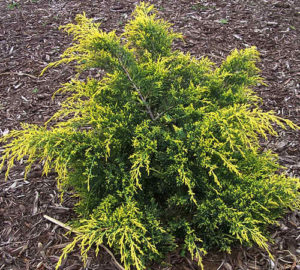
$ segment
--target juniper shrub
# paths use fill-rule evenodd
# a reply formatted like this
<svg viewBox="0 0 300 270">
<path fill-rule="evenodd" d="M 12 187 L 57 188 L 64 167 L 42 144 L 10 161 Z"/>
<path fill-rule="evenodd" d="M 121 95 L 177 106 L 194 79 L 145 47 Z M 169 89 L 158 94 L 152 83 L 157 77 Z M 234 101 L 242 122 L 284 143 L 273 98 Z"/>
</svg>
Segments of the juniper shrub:
<svg viewBox="0 0 300 270">
<path fill-rule="evenodd" d="M 256 63 L 260 57 L 255 47 L 233 51 L 218 67 L 206 57 L 198 59 L 187 53 L 172 49 L 172 41 L 182 36 L 172 31 L 168 22 L 157 18 L 153 6 L 141 3 L 136 8 L 122 35 L 118 36 L 115 31 L 107 33 L 100 30 L 100 24 L 94 23 L 83 14 L 76 17 L 77 24 L 68 24 L 62 28 L 74 37 L 74 42 L 61 56 L 60 60 L 49 65 L 48 68 L 71 62 L 75 63 L 79 74 L 88 69 L 103 70 L 107 73 L 101 80 L 89 77 L 83 82 L 76 77 L 57 91 L 69 93 L 58 112 L 43 126 L 24 124 L 22 130 L 15 130 L 0 140 L 5 143 L 2 158 L 2 165 L 7 164 L 7 176 L 15 161 L 26 157 L 25 177 L 36 160 L 42 162 L 45 175 L 52 170 L 57 171 L 57 182 L 61 193 L 70 188 L 80 200 L 76 208 L 78 218 L 74 225 L 77 233 L 72 243 L 63 249 L 62 260 L 79 242 L 82 256 L 86 261 L 88 251 L 95 245 L 97 253 L 102 243 L 118 254 L 125 269 L 144 269 L 151 261 L 163 259 L 166 254 L 178 247 L 187 252 L 201 264 L 201 257 L 212 248 L 229 252 L 233 244 L 251 245 L 255 244 L 268 251 L 268 225 L 273 224 L 289 208 L 300 207 L 297 192 L 300 180 L 277 173 L 279 168 L 277 156 L 269 150 L 260 148 L 259 140 L 270 135 L 277 136 L 274 124 L 282 128 L 299 128 L 290 121 L 280 118 L 273 111 L 266 112 L 259 108 L 260 100 L 251 88 L 262 82 Z"/>
</svg>

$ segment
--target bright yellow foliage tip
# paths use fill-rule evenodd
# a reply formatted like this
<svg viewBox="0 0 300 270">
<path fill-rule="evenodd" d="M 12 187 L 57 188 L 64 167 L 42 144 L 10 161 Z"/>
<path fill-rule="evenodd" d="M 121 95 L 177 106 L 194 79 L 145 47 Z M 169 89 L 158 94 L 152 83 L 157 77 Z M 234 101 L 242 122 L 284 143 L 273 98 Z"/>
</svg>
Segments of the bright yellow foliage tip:
<svg viewBox="0 0 300 270">
<path fill-rule="evenodd" d="M 26 176 L 34 162 L 42 162 L 45 174 L 52 170 L 57 172 L 58 187 L 63 192 L 71 187 L 80 202 L 75 206 L 79 218 L 73 223 L 77 234 L 72 243 L 64 249 L 61 260 L 79 244 L 84 262 L 90 249 L 95 246 L 97 254 L 102 243 L 112 249 L 126 269 L 146 270 L 152 262 L 163 260 L 167 253 L 179 247 L 183 254 L 190 255 L 202 266 L 201 257 L 212 248 L 230 252 L 230 247 L 238 243 L 245 245 L 256 244 L 268 251 L 268 225 L 274 223 L 289 208 L 299 208 L 298 188 L 300 180 L 277 173 L 279 168 L 277 156 L 269 150 L 261 150 L 259 139 L 277 135 L 276 128 L 300 129 L 290 121 L 280 118 L 273 112 L 264 112 L 259 107 L 260 100 L 251 88 L 262 82 L 256 63 L 260 57 L 255 47 L 233 51 L 218 68 L 207 57 L 199 60 L 172 48 L 173 40 L 182 36 L 170 30 L 170 24 L 158 18 L 152 6 L 141 2 L 136 8 L 122 35 L 118 36 L 115 31 L 107 33 L 100 29 L 100 24 L 94 23 L 83 14 L 76 17 L 76 24 L 69 24 L 61 28 L 74 37 L 73 43 L 61 56 L 60 60 L 50 64 L 47 68 L 74 62 L 79 73 L 90 68 L 107 72 L 102 79 L 88 78 L 83 82 L 75 78 L 58 91 L 69 92 L 59 111 L 42 127 L 24 124 L 22 130 L 15 130 L 0 140 L 4 147 L 0 163 L 7 166 L 6 178 L 15 161 L 26 158 Z"/>
</svg>

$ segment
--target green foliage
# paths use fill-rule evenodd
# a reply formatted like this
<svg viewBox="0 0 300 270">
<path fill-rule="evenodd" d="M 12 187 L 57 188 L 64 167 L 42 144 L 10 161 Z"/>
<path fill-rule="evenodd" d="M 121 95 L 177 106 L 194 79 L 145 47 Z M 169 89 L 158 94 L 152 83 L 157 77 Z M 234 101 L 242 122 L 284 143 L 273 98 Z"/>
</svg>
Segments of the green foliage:
<svg viewBox="0 0 300 270">
<path fill-rule="evenodd" d="M 37 92 L 38 94 L 38 90 L 39 91 L 37 87 L 36 87 L 31 91 L 36 94 Z"/>
<path fill-rule="evenodd" d="M 262 138 L 267 139 L 269 135 L 277 135 L 274 124 L 282 128 L 299 128 L 291 122 L 277 116 L 272 112 L 264 112 L 259 107 L 260 100 L 250 88 L 263 81 L 255 64 L 260 56 L 254 47 L 232 52 L 218 68 L 207 58 L 197 59 L 172 48 L 172 41 L 181 36 L 170 31 L 170 24 L 156 17 L 152 6 L 141 3 L 136 9 L 123 34 L 118 37 L 114 31 L 106 33 L 83 14 L 76 17 L 77 24 L 68 24 L 62 28 L 74 37 L 74 43 L 62 55 L 60 60 L 48 66 L 56 66 L 64 63 L 75 62 L 79 73 L 87 69 L 105 69 L 106 75 L 100 80 L 88 78 L 84 81 L 75 78 L 57 91 L 69 93 L 59 111 L 42 127 L 24 124 L 22 130 L 14 130 L 0 140 L 5 143 L 1 167 L 7 163 L 7 176 L 15 161 L 23 159 L 26 164 L 25 177 L 36 160 L 42 162 L 45 174 L 52 170 L 57 172 L 58 187 L 63 192 L 70 187 L 79 200 L 76 210 L 79 217 L 74 226 L 77 234 L 73 242 L 64 249 L 62 259 L 79 243 L 84 261 L 91 247 L 95 244 L 97 253 L 101 245 L 105 244 L 119 254 L 125 269 L 144 269 L 151 261 L 163 259 L 164 255 L 179 246 L 183 252 L 187 251 L 201 263 L 201 257 L 212 248 L 229 251 L 231 246 L 237 243 L 248 245 L 256 244 L 268 251 L 267 226 L 276 222 L 287 208 L 300 207 L 297 192 L 300 180 L 277 174 L 279 167 L 277 156 L 270 151 L 263 151 L 258 141 Z"/>
<path fill-rule="evenodd" d="M 224 24 L 228 24 L 228 20 L 223 18 L 224 19 L 221 19 L 220 18 L 219 23 Z"/>
<path fill-rule="evenodd" d="M 7 7 L 9 10 L 13 10 L 20 7 L 20 4 L 17 2 L 14 1 L 10 2 L 7 6 Z"/>
</svg>

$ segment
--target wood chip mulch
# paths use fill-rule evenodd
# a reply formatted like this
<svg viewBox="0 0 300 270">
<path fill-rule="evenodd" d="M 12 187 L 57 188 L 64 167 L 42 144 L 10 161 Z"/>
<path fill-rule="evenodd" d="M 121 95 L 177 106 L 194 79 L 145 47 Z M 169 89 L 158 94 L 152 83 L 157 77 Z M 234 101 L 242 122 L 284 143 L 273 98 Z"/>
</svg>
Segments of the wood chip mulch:
<svg viewBox="0 0 300 270">
<path fill-rule="evenodd" d="M 161 16 L 173 23 L 174 29 L 184 34 L 185 42 L 174 44 L 178 48 L 190 52 L 197 57 L 205 55 L 218 63 L 235 48 L 243 48 L 256 45 L 261 54 L 260 68 L 267 84 L 256 89 L 264 101 L 263 108 L 267 110 L 275 110 L 278 115 L 300 124 L 300 0 L 277 1 L 273 0 L 159 0 L 153 1 Z M 58 30 L 58 26 L 74 21 L 75 15 L 84 11 L 89 17 L 102 24 L 103 29 L 108 30 L 116 29 L 120 32 L 132 12 L 137 1 L 129 0 L 116 1 L 94 0 L 1 0 L 0 5 L 0 136 L 20 127 L 21 122 L 40 124 L 47 120 L 59 107 L 59 103 L 63 97 L 59 96 L 52 102 L 51 97 L 53 92 L 59 88 L 61 83 L 67 82 L 72 76 L 73 71 L 71 67 L 61 67 L 49 70 L 43 77 L 39 77 L 40 71 L 50 62 L 57 60 L 59 56 L 70 43 L 70 38 Z M 65 236 L 66 230 L 44 218 L 45 214 L 63 222 L 70 220 L 74 215 L 71 209 L 76 199 L 67 194 L 62 204 L 55 185 L 55 175 L 42 176 L 40 166 L 36 166 L 24 182 L 23 165 L 19 164 L 13 169 L 8 181 L 4 182 L 4 172 L 0 172 L 0 270 L 54 269 L 62 248 L 71 241 L 71 236 Z M 231 255 L 216 252 L 205 257 L 205 270 L 212 270 L 266 270 L 281 269 L 300 270 L 300 212 L 290 212 L 280 221 L 280 225 L 269 228 L 275 241 L 271 246 L 274 257 L 272 261 L 267 254 L 256 247 L 250 248 L 235 247 Z M 286 166 L 288 175 L 300 177 L 300 132 L 280 129 L 278 138 L 272 138 L 270 142 L 263 146 L 272 148 L 279 154 L 281 163 Z M 91 253 L 86 266 L 83 267 L 78 250 L 72 253 L 63 263 L 61 269 L 69 270 L 90 269 L 113 270 L 118 269 L 109 255 L 103 250 L 97 258 Z M 162 266 L 153 265 L 150 269 L 171 270 L 193 270 L 198 269 L 195 263 L 175 252 L 167 257 L 167 262 Z"/>
</svg>

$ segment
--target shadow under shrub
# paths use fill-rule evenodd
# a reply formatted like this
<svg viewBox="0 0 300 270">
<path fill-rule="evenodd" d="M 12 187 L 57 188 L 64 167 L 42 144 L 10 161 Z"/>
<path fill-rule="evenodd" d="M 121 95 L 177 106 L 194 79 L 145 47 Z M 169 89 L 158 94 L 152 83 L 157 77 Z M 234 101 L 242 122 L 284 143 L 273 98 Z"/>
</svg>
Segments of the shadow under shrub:
<svg viewBox="0 0 300 270">
<path fill-rule="evenodd" d="M 68 24 L 62 28 L 74 37 L 74 43 L 62 55 L 60 60 L 48 66 L 54 66 L 75 61 L 79 73 L 88 69 L 105 70 L 106 74 L 103 79 L 88 78 L 84 81 L 75 78 L 57 91 L 70 93 L 61 106 L 60 110 L 43 126 L 23 124 L 23 130 L 15 130 L 0 140 L 5 143 L 1 167 L 7 163 L 7 176 L 15 160 L 20 160 L 26 156 L 26 175 L 34 162 L 41 161 L 45 175 L 52 170 L 57 172 L 58 186 L 61 192 L 71 187 L 80 200 L 76 208 L 78 219 L 74 224 L 77 233 L 73 242 L 64 249 L 62 258 L 79 243 L 84 261 L 91 246 L 107 245 L 119 254 L 125 269 L 144 269 L 151 261 L 163 259 L 166 254 L 179 246 L 184 251 L 188 251 L 201 265 L 201 256 L 214 247 L 228 252 L 233 244 L 251 245 L 256 244 L 268 251 L 267 226 L 276 222 L 286 209 L 300 207 L 297 192 L 300 180 L 277 173 L 280 168 L 276 155 L 270 151 L 261 149 L 259 140 L 270 135 L 277 136 L 274 124 L 282 128 L 299 128 L 291 122 L 277 116 L 272 112 L 264 112 L 259 107 L 260 100 L 250 88 L 263 81 L 255 64 L 259 57 L 255 47 L 233 51 L 218 68 L 207 58 L 197 59 L 172 48 L 172 40 L 182 37 L 170 29 L 170 24 L 156 17 L 152 6 L 142 3 L 136 8 L 122 35 L 118 37 L 114 31 L 107 33 L 100 30 L 99 25 L 82 15 L 76 17 L 77 24 Z"/>
</svg>

